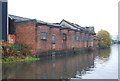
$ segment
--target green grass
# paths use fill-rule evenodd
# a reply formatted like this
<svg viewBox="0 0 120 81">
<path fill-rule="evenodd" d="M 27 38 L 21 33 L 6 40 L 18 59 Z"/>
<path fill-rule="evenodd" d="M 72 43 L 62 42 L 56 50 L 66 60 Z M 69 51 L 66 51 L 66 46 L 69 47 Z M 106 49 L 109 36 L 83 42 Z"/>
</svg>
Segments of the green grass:
<svg viewBox="0 0 120 81">
<path fill-rule="evenodd" d="M 18 57 L 12 56 L 5 58 L 3 58 L 1 62 L 1 59 L 0 62 L 5 63 L 11 63 L 18 62 L 31 61 L 40 60 L 40 58 L 32 57 L 34 56 L 26 55 L 28 56 L 24 56 Z"/>
</svg>

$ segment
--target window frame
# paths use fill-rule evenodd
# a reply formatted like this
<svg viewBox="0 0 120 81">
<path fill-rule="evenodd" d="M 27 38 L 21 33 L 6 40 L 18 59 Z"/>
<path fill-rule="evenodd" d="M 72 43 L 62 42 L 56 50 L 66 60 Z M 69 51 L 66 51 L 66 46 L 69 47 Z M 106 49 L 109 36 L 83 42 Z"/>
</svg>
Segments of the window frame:
<svg viewBox="0 0 120 81">
<path fill-rule="evenodd" d="M 63 40 L 66 41 L 67 39 L 67 34 L 63 33 Z"/>
<path fill-rule="evenodd" d="M 80 36 L 78 35 L 76 35 L 76 40 L 77 42 L 80 41 Z"/>
<path fill-rule="evenodd" d="M 75 41 L 75 37 L 73 35 L 72 37 L 72 43 L 76 42 Z"/>
<path fill-rule="evenodd" d="M 41 32 L 41 40 L 47 40 L 47 32 Z"/>
<path fill-rule="evenodd" d="M 56 44 L 56 35 L 54 34 L 52 34 L 52 39 L 51 37 L 52 41 L 52 44 Z M 54 37 L 54 38 L 53 39 L 53 37 Z"/>
<path fill-rule="evenodd" d="M 85 36 L 86 35 L 81 35 L 82 38 L 81 39 L 84 43 Z"/>
</svg>

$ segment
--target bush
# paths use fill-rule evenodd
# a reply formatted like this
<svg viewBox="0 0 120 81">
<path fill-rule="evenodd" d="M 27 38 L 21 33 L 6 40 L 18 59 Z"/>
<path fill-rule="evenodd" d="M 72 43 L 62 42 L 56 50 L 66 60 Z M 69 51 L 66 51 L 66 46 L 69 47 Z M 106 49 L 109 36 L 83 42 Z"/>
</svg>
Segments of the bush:
<svg viewBox="0 0 120 81">
<path fill-rule="evenodd" d="M 25 45 L 18 43 L 10 44 L 6 42 L 5 41 L 2 45 L 2 47 L 3 55 L 2 53 L 3 58 L 6 58 L 10 56 L 18 56 L 25 55 L 23 56 L 30 54 L 30 48 L 26 45 Z"/>
<path fill-rule="evenodd" d="M 33 57 L 30 52 L 31 48 L 30 48 L 26 45 L 25 45 L 18 43 L 10 44 L 6 42 L 2 43 L 2 62 L 5 63 L 19 62 L 24 61 L 28 61 L 39 60 L 39 58 Z M 0 61 L 1 63 L 1 59 Z"/>
<path fill-rule="evenodd" d="M 25 45 L 18 43 L 13 43 L 15 44 L 11 45 L 11 49 L 14 50 L 16 50 L 16 52 L 22 54 L 22 55 L 26 55 L 30 54 L 30 49 L 32 48 L 30 48 L 26 45 Z"/>
</svg>

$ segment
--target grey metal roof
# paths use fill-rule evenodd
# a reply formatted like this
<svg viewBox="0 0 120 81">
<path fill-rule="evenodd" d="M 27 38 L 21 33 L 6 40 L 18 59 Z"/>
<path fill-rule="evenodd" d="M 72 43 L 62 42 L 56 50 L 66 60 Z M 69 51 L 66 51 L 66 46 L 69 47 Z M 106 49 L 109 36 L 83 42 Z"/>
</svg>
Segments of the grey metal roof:
<svg viewBox="0 0 120 81">
<path fill-rule="evenodd" d="M 87 32 L 93 34 L 95 34 L 94 27 L 93 26 L 89 26 L 89 28 L 88 26 L 89 30 L 87 30 L 87 26 L 79 28 L 81 29 L 81 31 Z"/>
<path fill-rule="evenodd" d="M 64 18 L 60 23 L 60 24 L 64 21 L 69 24 L 78 29 L 79 29 L 80 27 L 82 27 L 77 24 L 75 24 L 65 20 Z"/>
<path fill-rule="evenodd" d="M 32 19 L 23 17 L 12 15 L 8 15 L 8 17 L 16 22 L 20 22 L 27 21 L 35 21 L 37 19 Z"/>
<path fill-rule="evenodd" d="M 62 27 L 58 24 L 46 22 L 38 20 L 37 19 L 37 23 L 41 25 L 46 25 L 51 27 L 55 27 L 60 28 Z"/>
<path fill-rule="evenodd" d="M 100 38 L 96 37 L 94 37 L 94 40 L 100 40 Z"/>
<path fill-rule="evenodd" d="M 18 22 L 31 21 L 36 21 L 36 24 L 40 25 L 38 24 L 42 25 L 46 25 L 52 27 L 56 27 L 62 29 L 67 29 L 71 30 L 74 28 L 69 28 L 61 25 L 60 24 L 64 21 L 69 24 L 73 26 L 75 29 L 74 29 L 75 31 L 86 32 L 93 34 L 95 34 L 94 29 L 94 27 L 93 26 L 89 27 L 89 32 L 86 27 L 82 27 L 77 24 L 72 23 L 67 21 L 63 19 L 60 23 L 52 23 L 46 22 L 39 20 L 27 18 L 13 15 L 9 15 L 8 17 L 13 20 L 15 21 L 13 22 Z"/>
</svg>

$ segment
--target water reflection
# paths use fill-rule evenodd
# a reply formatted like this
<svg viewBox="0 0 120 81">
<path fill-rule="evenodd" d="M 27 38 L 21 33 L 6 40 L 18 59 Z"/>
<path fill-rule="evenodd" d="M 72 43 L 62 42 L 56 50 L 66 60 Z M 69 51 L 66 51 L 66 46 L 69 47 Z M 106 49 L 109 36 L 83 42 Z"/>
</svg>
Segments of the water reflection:
<svg viewBox="0 0 120 81">
<path fill-rule="evenodd" d="M 111 52 L 111 48 L 107 49 L 99 50 L 99 52 L 97 56 L 95 58 L 95 62 L 98 63 L 99 62 L 101 64 L 109 60 L 109 57 Z"/>
<path fill-rule="evenodd" d="M 93 52 L 85 53 L 81 54 L 77 54 L 69 56 L 56 57 L 56 58 L 40 60 L 41 61 L 29 62 L 19 63 L 3 64 L 3 79 L 9 78 L 12 79 L 60 79 L 65 78 L 63 79 L 68 78 L 80 78 L 81 80 L 81 76 L 84 76 L 86 74 L 90 74 L 89 71 L 93 71 L 95 67 L 95 63 L 101 62 L 102 63 L 103 63 L 109 60 L 109 56 L 110 56 L 111 49 L 107 49 L 103 50 L 96 50 Z"/>
</svg>

